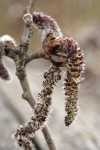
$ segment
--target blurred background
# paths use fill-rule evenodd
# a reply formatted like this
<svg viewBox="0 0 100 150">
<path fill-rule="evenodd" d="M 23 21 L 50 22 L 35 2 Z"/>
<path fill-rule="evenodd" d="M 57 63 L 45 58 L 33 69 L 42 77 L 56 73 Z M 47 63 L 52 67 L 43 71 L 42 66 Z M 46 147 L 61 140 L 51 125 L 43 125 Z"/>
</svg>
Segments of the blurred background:
<svg viewBox="0 0 100 150">
<path fill-rule="evenodd" d="M 40 11 L 45 13 L 55 18 L 65 36 L 71 36 L 77 40 L 83 50 L 84 54 L 85 62 L 86 67 L 83 76 L 85 79 L 80 87 L 79 94 L 79 99 L 78 101 L 79 109 L 77 118 L 73 124 L 69 127 L 64 127 L 64 118 L 65 114 L 64 109 L 64 103 L 65 105 L 64 96 L 63 89 L 62 89 L 65 72 L 63 70 L 62 76 L 63 76 L 62 80 L 54 90 L 53 99 L 53 109 L 51 117 L 48 126 L 57 148 L 57 150 L 100 150 L 100 117 L 99 119 L 100 111 L 100 1 L 98 0 L 38 0 L 36 4 L 35 11 Z M 22 90 L 19 82 L 15 74 L 15 66 L 13 61 L 7 58 L 4 58 L 5 63 L 8 67 L 10 72 L 12 76 L 12 82 L 6 82 L 0 79 L 0 150 L 19 150 L 19 148 L 15 146 L 15 144 L 12 139 L 11 136 L 16 130 L 19 125 L 29 120 L 33 113 L 29 105 L 26 101 L 22 100 Z M 28 0 L 8 0 L 0 0 L 0 36 L 8 34 L 15 38 L 18 44 L 23 30 L 23 22 L 22 17 L 24 8 L 27 6 Z M 33 96 L 37 101 L 37 96 L 38 92 L 40 92 L 43 79 L 43 72 L 49 69 L 50 63 L 46 61 L 41 59 L 42 60 L 35 60 L 27 65 L 27 72 L 28 78 Z M 41 34 L 37 30 L 33 28 L 33 36 L 31 40 L 30 47 L 30 52 L 38 50 L 41 48 Z M 48 150 L 46 143 L 43 136 L 39 130 L 35 135 L 37 143 L 41 148 L 41 150 Z"/>
</svg>

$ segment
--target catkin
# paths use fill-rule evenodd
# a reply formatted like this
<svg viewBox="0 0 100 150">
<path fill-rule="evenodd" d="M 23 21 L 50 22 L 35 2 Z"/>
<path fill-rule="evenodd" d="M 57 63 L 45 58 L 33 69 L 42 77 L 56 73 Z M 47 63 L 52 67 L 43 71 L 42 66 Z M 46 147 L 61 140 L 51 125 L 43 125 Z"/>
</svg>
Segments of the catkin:
<svg viewBox="0 0 100 150">
<path fill-rule="evenodd" d="M 43 127 L 44 124 L 48 116 L 50 111 L 51 101 L 51 95 L 53 91 L 54 86 L 61 78 L 60 71 L 61 73 L 60 69 L 53 66 L 54 67 L 52 67 L 48 70 L 49 71 L 44 73 L 44 77 L 45 79 L 43 83 L 43 87 L 42 91 L 38 94 L 38 101 L 35 106 L 34 109 L 34 115 L 31 119 L 31 121 L 26 124 L 23 126 L 22 126 L 18 129 L 17 130 L 15 134 L 15 138 L 17 139 L 18 145 L 24 149 L 25 150 L 32 150 L 31 142 L 30 137 L 34 135 L 36 131 L 42 127 Z"/>
<path fill-rule="evenodd" d="M 34 12 L 33 15 L 33 23 L 37 28 L 41 30 L 44 35 L 44 39 L 48 33 L 52 32 L 56 35 L 54 36 L 61 37 L 63 36 L 61 31 L 60 28 L 55 20 L 50 16 L 48 16 L 40 12 Z"/>
<path fill-rule="evenodd" d="M 65 111 L 67 112 L 67 116 L 65 118 L 65 125 L 68 126 L 72 123 L 75 118 L 75 117 L 77 113 L 77 105 L 78 95 L 78 91 L 79 85 L 81 81 L 81 73 L 84 69 L 84 65 L 83 58 L 82 50 L 80 49 L 78 45 L 74 40 L 70 38 L 66 38 L 65 43 L 65 48 L 64 46 L 63 52 L 67 54 L 67 77 L 66 75 L 64 86 L 65 84 L 65 91 L 66 99 L 65 97 L 66 102 L 65 107 Z"/>
</svg>

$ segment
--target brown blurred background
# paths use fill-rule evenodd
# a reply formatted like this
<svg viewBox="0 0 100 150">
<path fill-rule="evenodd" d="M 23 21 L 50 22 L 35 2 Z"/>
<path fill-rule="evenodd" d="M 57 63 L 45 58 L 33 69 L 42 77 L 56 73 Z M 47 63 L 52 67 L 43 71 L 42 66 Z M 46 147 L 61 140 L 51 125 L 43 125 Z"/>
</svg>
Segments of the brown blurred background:
<svg viewBox="0 0 100 150">
<path fill-rule="evenodd" d="M 71 36 L 77 40 L 83 50 L 85 59 L 85 63 L 86 67 L 83 76 L 85 79 L 80 87 L 78 105 L 79 103 L 79 110 L 78 115 L 76 120 L 69 128 L 64 126 L 64 114 L 65 116 L 64 107 L 64 98 L 63 89 L 61 88 L 65 72 L 61 73 L 63 77 L 62 80 L 55 89 L 53 96 L 53 106 L 52 117 L 50 118 L 49 125 L 50 131 L 58 150 L 100 150 L 100 118 L 99 120 L 100 112 L 100 50 L 100 0 L 38 0 L 36 4 L 35 11 L 41 11 L 55 18 L 65 36 Z M 9 69 L 13 77 L 12 82 L 5 82 L 0 79 L 0 150 L 19 150 L 18 146 L 15 149 L 15 144 L 11 138 L 11 134 L 17 129 L 18 125 L 28 120 L 32 115 L 32 110 L 26 101 L 22 100 L 21 96 L 22 90 L 18 80 L 15 74 L 15 67 L 13 61 L 5 57 L 5 62 Z M 23 21 L 22 19 L 23 11 L 29 0 L 0 0 L 0 36 L 8 34 L 15 38 L 18 44 L 23 30 Z M 43 78 L 42 76 L 43 72 L 49 68 L 50 63 L 46 61 L 41 59 L 42 60 L 36 60 L 30 63 L 27 67 L 27 72 L 29 81 L 34 98 L 37 100 L 37 93 L 41 90 L 41 86 Z M 30 47 L 30 52 L 35 51 L 41 48 L 41 39 L 40 34 L 37 30 L 33 28 L 33 36 L 31 40 Z M 42 134 L 38 131 L 36 135 L 37 140 L 42 150 L 48 150 L 47 146 Z"/>
</svg>

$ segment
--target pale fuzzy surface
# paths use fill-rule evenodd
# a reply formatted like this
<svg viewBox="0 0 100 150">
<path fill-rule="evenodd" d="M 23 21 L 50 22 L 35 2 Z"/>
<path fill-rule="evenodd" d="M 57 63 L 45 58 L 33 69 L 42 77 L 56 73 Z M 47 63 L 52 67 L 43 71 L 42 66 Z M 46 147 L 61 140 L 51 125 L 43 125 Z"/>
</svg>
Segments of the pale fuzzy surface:
<svg viewBox="0 0 100 150">
<path fill-rule="evenodd" d="M 9 35 L 3 35 L 0 37 L 0 41 L 4 42 L 4 43 L 8 41 L 11 41 L 12 42 L 14 46 L 16 46 L 16 42 L 15 42 L 14 38 L 13 38 Z"/>
</svg>

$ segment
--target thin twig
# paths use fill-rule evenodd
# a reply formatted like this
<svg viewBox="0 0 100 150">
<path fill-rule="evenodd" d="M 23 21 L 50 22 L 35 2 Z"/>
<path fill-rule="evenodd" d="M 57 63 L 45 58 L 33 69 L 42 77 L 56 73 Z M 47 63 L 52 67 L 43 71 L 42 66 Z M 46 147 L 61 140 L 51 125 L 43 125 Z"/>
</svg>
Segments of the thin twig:
<svg viewBox="0 0 100 150">
<path fill-rule="evenodd" d="M 28 46 L 30 38 L 32 34 L 32 25 L 31 27 L 32 23 L 31 20 L 32 18 L 31 17 L 30 10 L 33 5 L 34 7 L 34 4 L 36 0 L 30 0 L 29 3 L 28 7 L 25 10 L 24 19 L 25 23 L 23 32 L 21 40 L 20 49 L 20 50 L 22 53 L 21 52 L 18 56 L 17 54 L 15 58 L 14 61 L 15 59 L 16 69 L 16 74 L 20 82 L 21 86 L 23 90 L 23 96 L 22 94 L 23 99 L 27 100 L 27 101 L 30 105 L 32 108 L 33 109 L 34 109 L 35 101 L 30 90 L 29 84 L 27 78 L 25 70 L 26 63 L 27 53 Z M 56 148 L 48 130 L 46 126 L 42 131 L 44 135 L 46 141 L 50 150 L 56 150 Z"/>
<path fill-rule="evenodd" d="M 56 62 L 55 61 L 55 59 L 57 63 L 61 63 L 60 67 L 66 67 L 66 63 L 64 62 L 67 62 L 67 56 L 63 56 L 59 54 L 53 55 L 51 55 L 47 53 L 43 50 L 40 50 L 30 55 L 27 55 L 26 60 L 26 64 L 30 62 L 35 59 L 44 58 L 42 59 L 48 60 L 52 63 Z"/>
<path fill-rule="evenodd" d="M 42 131 L 43 133 L 47 143 L 50 150 L 56 150 L 56 148 L 54 144 L 49 131 L 47 127 L 43 128 Z"/>
<path fill-rule="evenodd" d="M 27 55 L 26 62 L 26 64 L 30 62 L 35 59 L 42 58 L 49 60 L 50 59 L 48 55 L 45 54 L 44 50 L 40 49 L 40 50 L 33 53 L 29 55 Z"/>
<path fill-rule="evenodd" d="M 35 2 L 38 0 L 30 0 L 29 3 L 30 4 L 26 7 L 25 12 L 25 13 L 30 12 L 31 12 L 31 8 L 32 9 L 34 10 Z"/>
<path fill-rule="evenodd" d="M 25 73 L 23 72 L 18 74 L 17 75 L 19 80 L 24 93 L 23 92 L 22 98 L 26 100 L 27 100 L 27 101 L 30 105 L 33 109 L 34 108 L 35 102 L 35 101 L 30 90 L 29 84 L 28 83 L 26 75 L 24 78 L 21 78 L 21 76 Z M 17 73 L 18 73 L 18 72 L 17 71 Z"/>
</svg>

